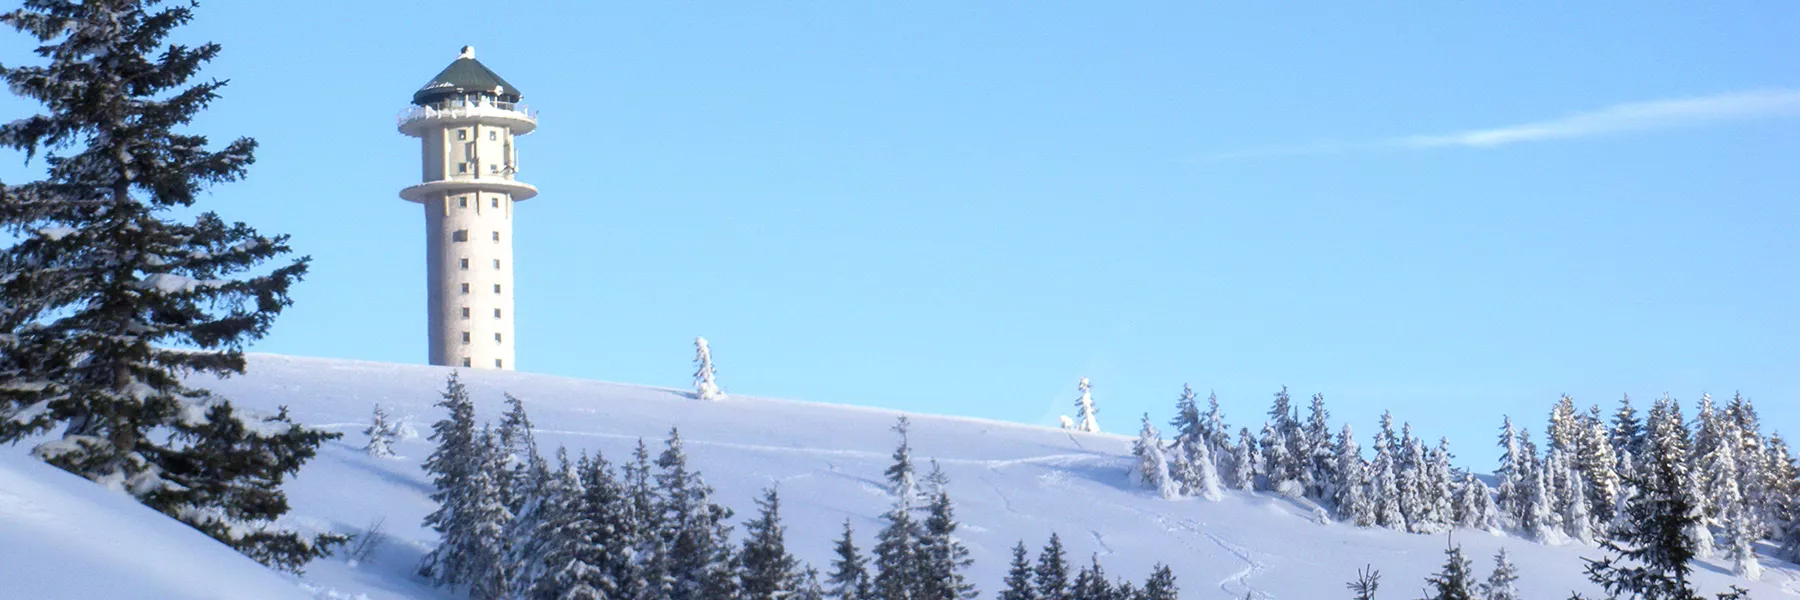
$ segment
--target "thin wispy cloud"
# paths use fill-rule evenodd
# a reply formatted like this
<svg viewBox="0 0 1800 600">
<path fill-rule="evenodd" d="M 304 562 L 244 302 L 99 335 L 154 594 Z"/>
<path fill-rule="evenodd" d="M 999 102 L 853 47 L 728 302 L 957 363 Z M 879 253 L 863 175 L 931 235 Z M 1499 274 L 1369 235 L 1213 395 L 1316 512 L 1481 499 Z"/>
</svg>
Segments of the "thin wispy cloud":
<svg viewBox="0 0 1800 600">
<path fill-rule="evenodd" d="M 1332 154 L 1353 151 L 1384 150 L 1422 150 L 1448 148 L 1492 148 L 1517 144 L 1581 138 L 1705 125 L 1724 122 L 1800 115 L 1800 90 L 1761 90 L 1700 97 L 1625 103 L 1555 119 L 1507 126 L 1430 135 L 1414 135 L 1360 143 L 1322 143 L 1210 155 L 1209 160 L 1237 159 L 1279 156 Z"/>
</svg>

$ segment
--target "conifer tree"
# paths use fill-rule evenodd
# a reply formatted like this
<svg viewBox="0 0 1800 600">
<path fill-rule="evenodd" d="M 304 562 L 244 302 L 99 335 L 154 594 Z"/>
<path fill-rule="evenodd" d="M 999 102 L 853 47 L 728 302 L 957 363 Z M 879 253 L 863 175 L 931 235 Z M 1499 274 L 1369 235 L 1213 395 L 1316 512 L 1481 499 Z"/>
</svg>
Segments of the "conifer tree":
<svg viewBox="0 0 1800 600">
<path fill-rule="evenodd" d="M 1599 585 L 1613 598 L 1624 597 L 1648 600 L 1697 600 L 1701 598 L 1688 580 L 1696 553 L 1692 533 L 1698 518 L 1688 487 L 1686 440 L 1678 407 L 1665 397 L 1653 406 L 1649 421 L 1646 448 L 1632 484 L 1637 491 L 1626 505 L 1628 525 L 1616 528 L 1600 545 L 1612 555 L 1602 559 L 1587 559 L 1586 571 L 1590 580 Z M 1742 597 L 1742 591 L 1735 590 L 1717 595 L 1721 599 Z"/>
<path fill-rule="evenodd" d="M 1338 479 L 1337 469 L 1339 462 L 1328 421 L 1331 413 L 1325 408 L 1323 394 L 1316 394 L 1312 398 L 1308 422 L 1304 430 L 1306 446 L 1307 492 L 1310 497 L 1327 503 L 1332 502 L 1335 496 L 1334 484 Z"/>
<path fill-rule="evenodd" d="M 1004 587 L 998 596 L 998 600 L 1038 600 L 1037 590 L 1032 581 L 1033 571 L 1027 548 L 1021 539 L 1012 550 L 1012 560 L 1010 564 L 1008 573 L 1003 583 Z"/>
<path fill-rule="evenodd" d="M 1144 600 L 1179 600 L 1179 591 L 1176 579 L 1171 569 L 1166 564 L 1158 563 L 1153 567 L 1151 575 L 1147 579 L 1140 597 Z"/>
<path fill-rule="evenodd" d="M 421 466 L 432 477 L 434 490 L 429 496 L 439 507 L 424 518 L 424 525 L 440 534 L 440 545 L 425 557 L 419 572 L 435 585 L 443 586 L 467 583 L 462 574 L 469 572 L 469 560 L 461 547 L 451 543 L 452 537 L 465 535 L 459 528 L 470 501 L 469 491 L 473 488 L 472 480 L 482 465 L 482 458 L 475 427 L 474 406 L 456 373 L 452 372 L 448 379 L 441 400 L 435 405 L 447 409 L 448 415 L 433 425 L 433 432 L 429 439 L 437 443 L 437 447 Z"/>
<path fill-rule="evenodd" d="M 506 534 L 511 526 L 513 515 L 503 503 L 499 474 L 504 463 L 497 439 L 490 428 L 485 427 L 475 440 L 474 468 L 467 480 L 441 544 L 440 550 L 448 549 L 460 571 L 454 575 L 454 581 L 466 584 L 471 600 L 501 600 L 512 588 L 513 568 L 506 560 L 508 553 Z"/>
<path fill-rule="evenodd" d="M 1255 488 L 1256 472 L 1261 460 L 1248 428 L 1240 428 L 1237 442 L 1233 454 L 1231 474 L 1228 483 L 1233 489 L 1244 490 L 1251 490 Z"/>
<path fill-rule="evenodd" d="M 846 518 L 842 535 L 834 547 L 835 557 L 831 564 L 831 571 L 828 575 L 827 582 L 831 587 L 826 591 L 826 596 L 835 600 L 870 600 L 867 561 L 861 554 L 854 541 L 854 533 L 850 520 Z"/>
<path fill-rule="evenodd" d="M 1382 428 L 1375 438 L 1375 458 L 1371 468 L 1372 473 L 1370 494 L 1374 507 L 1376 523 L 1384 528 L 1405 529 L 1408 525 L 1401 509 L 1401 493 L 1399 485 L 1399 466 L 1391 447 L 1394 440 L 1391 414 L 1384 413 L 1382 420 Z"/>
<path fill-rule="evenodd" d="M 959 525 L 954 518 L 952 501 L 943 483 L 944 478 L 933 462 L 933 479 L 936 484 L 933 489 L 918 547 L 919 593 L 914 597 L 920 600 L 966 600 L 976 597 L 976 586 L 967 582 L 964 573 L 973 562 L 966 547 L 956 535 Z"/>
<path fill-rule="evenodd" d="M 1500 527 L 1499 513 L 1493 499 L 1493 490 L 1472 474 L 1465 472 L 1457 492 L 1457 500 L 1455 512 L 1458 526 L 1473 529 L 1498 531 Z"/>
<path fill-rule="evenodd" d="M 1214 457 L 1229 457 L 1233 446 L 1230 432 L 1228 427 L 1223 420 L 1224 416 L 1217 397 L 1216 393 L 1209 393 L 1208 408 L 1200 416 L 1203 432 L 1208 445 L 1208 450 Z"/>
<path fill-rule="evenodd" d="M 1511 562 L 1508 552 L 1503 548 L 1495 555 L 1495 567 L 1486 581 L 1482 586 L 1482 600 L 1523 600 L 1516 584 L 1520 577 L 1515 566 Z"/>
<path fill-rule="evenodd" d="M 592 598 L 597 600 L 626 597 L 633 574 L 634 543 L 630 500 L 625 487 L 613 474 L 610 464 L 600 455 L 580 458 L 574 470 L 578 485 L 550 484 L 565 489 L 570 495 L 546 528 L 556 541 L 546 549 L 544 560 L 547 571 L 529 591 L 534 600 L 560 600 L 566 598 Z"/>
<path fill-rule="evenodd" d="M 1622 481 L 1619 474 L 1620 459 L 1610 440 L 1610 432 L 1600 417 L 1598 405 L 1590 407 L 1590 413 L 1581 423 L 1583 436 L 1579 439 L 1577 465 L 1586 484 L 1586 499 L 1593 523 L 1602 524 L 1615 521 Z"/>
<path fill-rule="evenodd" d="M 0 145 L 24 152 L 28 161 L 43 153 L 46 179 L 0 188 L 0 236 L 9 242 L 0 256 L 0 445 L 32 439 L 61 425 L 61 434 L 33 448 L 36 458 L 123 492 L 269 566 L 293 572 L 346 539 L 335 535 L 306 537 L 273 525 L 289 508 L 280 486 L 326 441 L 340 436 L 294 424 L 283 409 L 272 415 L 250 412 L 188 382 L 244 373 L 244 346 L 265 335 L 307 269 L 307 257 L 285 262 L 287 236 L 262 236 L 249 226 L 194 207 L 209 184 L 237 181 L 254 161 L 255 140 L 239 138 L 212 152 L 207 137 L 180 132 L 216 100 L 224 81 L 190 82 L 222 50 L 218 44 L 167 44 L 166 38 L 193 19 L 193 5 L 136 0 L 28 0 L 0 17 L 0 22 L 33 38 L 44 65 L 0 67 L 11 92 L 42 104 L 45 111 L 0 125 Z"/>
<path fill-rule="evenodd" d="M 1476 600 L 1476 578 L 1473 572 L 1473 564 L 1463 554 L 1459 546 L 1452 546 L 1446 550 L 1447 560 L 1442 570 L 1426 579 L 1428 595 L 1425 600 Z"/>
<path fill-rule="evenodd" d="M 1080 569 L 1071 587 L 1070 600 L 1110 600 L 1113 590 L 1099 561 L 1096 553 L 1090 557 L 1090 564 Z"/>
<path fill-rule="evenodd" d="M 877 542 L 874 548 L 874 563 L 875 573 L 871 581 L 872 595 L 883 600 L 924 600 L 918 596 L 921 585 L 921 541 L 925 534 L 922 525 L 912 518 L 918 495 L 915 471 L 911 461 L 908 433 L 909 420 L 902 415 L 893 429 L 901 438 L 894 454 L 894 462 L 885 473 L 895 497 L 894 504 L 882 517 L 885 525 L 877 535 Z"/>
<path fill-rule="evenodd" d="M 716 383 L 716 370 L 712 361 L 709 345 L 705 337 L 695 337 L 696 354 L 695 358 L 696 370 L 694 377 L 695 392 L 693 396 L 697 399 L 710 401 L 723 399 L 725 396 Z"/>
<path fill-rule="evenodd" d="M 1369 496 L 1369 471 L 1367 463 L 1362 457 L 1351 424 L 1345 423 L 1338 438 L 1337 453 L 1338 466 L 1336 472 L 1338 479 L 1333 487 L 1335 494 L 1334 501 L 1339 518 L 1361 527 L 1369 527 L 1376 524 L 1375 507 Z"/>
<path fill-rule="evenodd" d="M 1619 409 L 1615 411 L 1609 437 L 1612 446 L 1618 458 L 1618 469 L 1622 484 L 1636 476 L 1636 465 L 1644 453 L 1644 434 L 1642 425 L 1628 395 L 1621 398 Z M 1629 493 L 1629 490 L 1621 488 L 1621 494 Z"/>
<path fill-rule="evenodd" d="M 534 494 L 537 487 L 547 484 L 548 468 L 538 451 L 532 425 L 521 399 L 509 393 L 503 395 L 509 408 L 502 418 L 497 433 L 505 469 L 499 473 L 504 501 L 515 514 L 522 510 L 524 502 Z"/>
<path fill-rule="evenodd" d="M 392 445 L 397 435 L 396 425 L 391 422 L 391 417 L 377 403 L 374 407 L 370 425 L 363 432 L 369 439 L 364 451 L 371 457 L 385 458 L 394 456 Z"/>
<path fill-rule="evenodd" d="M 1733 573 L 1740 577 L 1752 580 L 1761 580 L 1762 568 L 1754 547 L 1757 536 L 1755 532 L 1750 508 L 1740 504 L 1727 516 L 1726 531 L 1730 541 L 1727 556 L 1733 563 Z"/>
<path fill-rule="evenodd" d="M 797 593 L 804 584 L 804 575 L 799 561 L 789 554 L 785 546 L 785 527 L 781 524 L 779 492 L 775 487 L 769 487 L 757 502 L 759 517 L 746 526 L 747 535 L 740 554 L 742 563 L 740 582 L 743 600 L 783 600 Z"/>
<path fill-rule="evenodd" d="M 1190 386 L 1184 384 L 1183 390 L 1177 401 L 1176 414 L 1169 422 L 1175 433 L 1172 443 L 1178 445 L 1199 443 L 1208 444 L 1212 442 L 1195 400 L 1195 395 Z M 1178 455 L 1175 460 L 1183 460 Z"/>
<path fill-rule="evenodd" d="M 1147 413 L 1142 416 L 1142 427 L 1139 438 L 1133 442 L 1133 454 L 1137 461 L 1134 471 L 1140 484 L 1154 491 L 1164 499 L 1174 499 L 1181 496 L 1181 486 L 1169 469 L 1169 461 L 1165 454 L 1160 434 L 1151 423 Z M 1183 458 L 1179 459 L 1184 469 L 1193 469 L 1195 465 Z M 1178 441 L 1177 456 L 1186 454 L 1186 448 Z M 1188 477 L 1192 479 L 1198 479 L 1200 475 L 1196 473 Z M 1204 453 L 1204 443 L 1200 442 L 1200 451 Z"/>
<path fill-rule="evenodd" d="M 1064 547 L 1057 533 L 1053 533 L 1039 556 L 1032 576 L 1039 600 L 1071 600 L 1069 573 Z"/>
<path fill-rule="evenodd" d="M 537 489 L 514 520 L 512 529 L 508 536 L 512 543 L 508 560 L 516 568 L 512 591 L 516 597 L 529 599 L 560 598 L 561 590 L 551 591 L 550 568 L 563 566 L 575 543 L 571 522 L 579 516 L 581 493 L 578 468 L 569 462 L 566 449 L 559 447 L 556 454 L 557 467 L 544 486 Z"/>
<path fill-rule="evenodd" d="M 1075 403 L 1077 410 L 1077 415 L 1075 419 L 1077 423 L 1076 429 L 1079 431 L 1096 433 L 1100 431 L 1096 417 L 1097 413 L 1091 393 L 1091 384 L 1087 378 L 1083 377 L 1078 382 L 1079 396 Z"/>
<path fill-rule="evenodd" d="M 1527 477 L 1527 495 L 1522 504 L 1523 516 L 1519 526 L 1523 534 L 1532 539 L 1547 543 L 1554 542 L 1560 539 L 1560 520 L 1554 509 L 1554 501 L 1548 482 L 1549 468 L 1537 467 L 1531 469 Z"/>
<path fill-rule="evenodd" d="M 720 587 L 729 584 L 721 575 L 729 572 L 734 554 L 728 542 L 729 528 L 725 523 L 732 511 L 710 501 L 712 491 L 698 474 L 688 470 L 684 447 L 677 429 L 672 428 L 663 451 L 655 461 L 658 471 L 655 477 L 662 501 L 659 509 L 663 542 L 668 556 L 660 567 L 665 568 L 670 600 L 701 600 L 722 595 Z"/>
<path fill-rule="evenodd" d="M 1368 566 L 1358 571 L 1358 578 L 1345 585 L 1353 593 L 1356 600 L 1373 600 L 1379 588 L 1380 573 Z"/>
</svg>

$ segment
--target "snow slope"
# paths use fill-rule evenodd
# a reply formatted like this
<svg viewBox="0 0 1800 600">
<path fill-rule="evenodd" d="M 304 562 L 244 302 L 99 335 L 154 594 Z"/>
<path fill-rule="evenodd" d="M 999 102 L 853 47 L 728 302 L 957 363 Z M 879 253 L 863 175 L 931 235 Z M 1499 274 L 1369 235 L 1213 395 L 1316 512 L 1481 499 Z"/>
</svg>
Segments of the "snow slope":
<svg viewBox="0 0 1800 600">
<path fill-rule="evenodd" d="M 1228 492 L 1223 502 L 1165 501 L 1131 485 L 1127 477 L 1131 438 L 957 417 L 912 415 L 915 457 L 936 459 L 948 475 L 965 538 L 977 562 L 971 575 L 987 599 L 996 596 L 1013 544 L 1022 538 L 1035 553 L 1055 530 L 1078 562 L 1096 553 L 1111 576 L 1142 580 L 1157 560 L 1173 565 L 1185 599 L 1342 598 L 1357 568 L 1371 564 L 1383 573 L 1382 598 L 1417 598 L 1424 577 L 1440 567 L 1447 538 L 1315 523 L 1312 507 L 1266 495 Z M 877 409 L 736 396 L 714 403 L 691 400 L 682 391 L 509 372 L 462 371 L 482 419 L 497 421 L 505 391 L 525 400 L 544 451 L 601 452 L 616 464 L 642 436 L 656 452 L 671 426 L 680 426 L 692 464 L 718 491 L 717 498 L 739 510 L 735 524 L 754 513 L 752 499 L 769 484 L 781 485 L 790 549 L 822 570 L 827 568 L 832 541 L 849 518 L 866 553 L 890 499 L 880 479 L 896 439 L 889 429 L 898 413 Z M 209 384 L 240 404 L 267 409 L 286 404 L 297 420 L 347 434 L 326 446 L 289 486 L 295 526 L 353 534 L 380 519 L 391 539 L 360 565 L 336 557 L 311 564 L 303 580 L 319 598 L 432 599 L 457 596 L 427 587 L 411 573 L 435 539 L 418 524 L 433 507 L 419 463 L 431 450 L 423 438 L 396 443 L 397 459 L 371 459 L 360 450 L 372 405 L 380 403 L 424 433 L 441 414 L 434 406 L 449 368 L 254 355 L 249 375 Z M 1565 599 L 1572 590 L 1595 592 L 1582 576 L 1580 556 L 1600 556 L 1596 548 L 1578 545 L 1549 547 L 1507 536 L 1461 530 L 1454 535 L 1485 575 L 1499 547 L 1511 549 L 1528 598 Z M 1762 600 L 1800 594 L 1800 569 L 1768 558 L 1768 571 L 1760 582 L 1737 581 L 1721 561 L 1709 561 L 1696 576 L 1707 592 L 1736 581 Z M 39 571 L 7 566 L 13 549 L 11 530 L 0 531 L 0 581 Z M 8 513 L 0 491 L 0 519 Z"/>
<path fill-rule="evenodd" d="M 122 600 L 308 599 L 301 587 L 190 528 L 141 505 L 129 497 L 37 461 L 14 447 L 0 453 L 0 598 L 19 599 L 102 598 Z"/>
</svg>

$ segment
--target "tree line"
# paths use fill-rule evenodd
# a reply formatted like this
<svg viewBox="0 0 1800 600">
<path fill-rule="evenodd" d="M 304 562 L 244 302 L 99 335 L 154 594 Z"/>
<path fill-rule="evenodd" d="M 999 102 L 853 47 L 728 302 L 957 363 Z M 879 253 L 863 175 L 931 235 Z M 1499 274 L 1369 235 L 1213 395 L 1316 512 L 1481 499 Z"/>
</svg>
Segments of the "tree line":
<svg viewBox="0 0 1800 600">
<path fill-rule="evenodd" d="M 439 544 L 423 559 L 418 573 L 437 585 L 464 589 L 475 600 L 562 600 L 627 598 L 641 600 L 967 600 L 979 594 L 965 574 L 973 562 L 959 537 L 947 476 L 933 460 L 922 476 L 909 441 L 910 421 L 902 416 L 893 428 L 899 439 L 884 475 L 893 499 L 866 555 L 849 520 L 834 547 L 835 558 L 823 574 L 786 550 L 780 490 L 772 485 L 756 501 L 758 514 L 744 523 L 742 539 L 734 542 L 733 510 L 714 501 L 714 491 L 690 465 L 679 430 L 672 428 L 655 458 L 641 438 L 631 456 L 616 465 L 598 452 L 572 457 L 560 447 L 551 461 L 540 454 L 523 401 L 506 394 L 507 409 L 497 426 L 476 423 L 474 403 L 453 373 L 437 405 L 448 413 L 431 428 L 435 449 L 422 466 L 433 480 L 432 499 L 439 504 L 423 523 L 440 535 Z M 1072 577 L 1059 538 L 1053 536 L 1033 570 L 1017 575 L 1027 554 L 1022 541 L 1015 551 L 1015 573 L 999 596 L 1006 600 L 1173 600 L 1178 594 L 1172 570 L 1160 564 L 1142 585 L 1108 579 L 1096 558 Z M 384 452 L 388 441 L 371 439 L 371 453 Z"/>
</svg>

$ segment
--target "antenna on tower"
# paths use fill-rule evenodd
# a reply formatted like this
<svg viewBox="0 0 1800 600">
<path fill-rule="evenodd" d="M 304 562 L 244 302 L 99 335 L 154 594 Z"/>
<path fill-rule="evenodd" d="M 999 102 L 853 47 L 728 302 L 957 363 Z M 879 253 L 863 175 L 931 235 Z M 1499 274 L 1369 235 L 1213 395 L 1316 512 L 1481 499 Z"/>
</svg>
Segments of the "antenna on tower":
<svg viewBox="0 0 1800 600">
<path fill-rule="evenodd" d="M 459 58 L 464 58 L 471 59 L 475 58 L 475 51 L 472 45 L 467 45 L 462 47 L 459 54 Z"/>
</svg>

